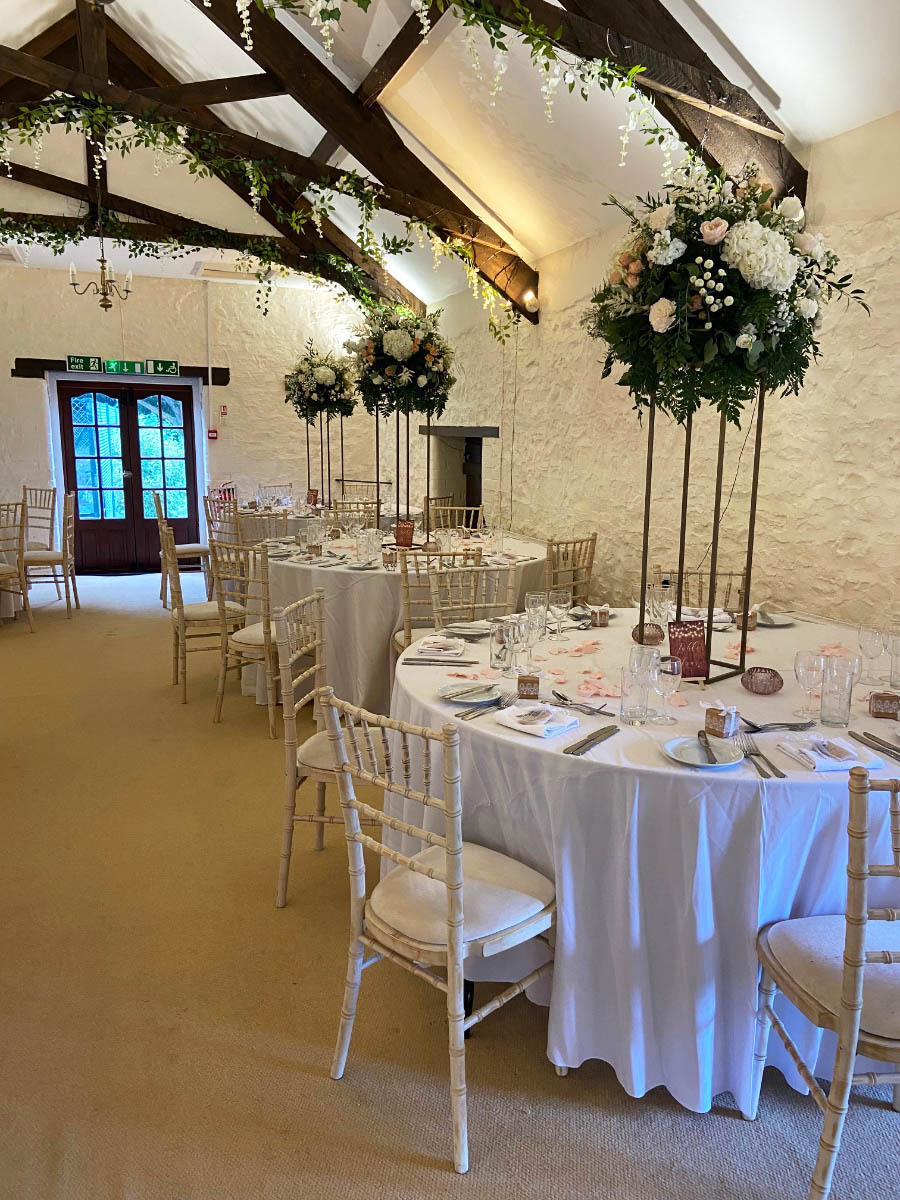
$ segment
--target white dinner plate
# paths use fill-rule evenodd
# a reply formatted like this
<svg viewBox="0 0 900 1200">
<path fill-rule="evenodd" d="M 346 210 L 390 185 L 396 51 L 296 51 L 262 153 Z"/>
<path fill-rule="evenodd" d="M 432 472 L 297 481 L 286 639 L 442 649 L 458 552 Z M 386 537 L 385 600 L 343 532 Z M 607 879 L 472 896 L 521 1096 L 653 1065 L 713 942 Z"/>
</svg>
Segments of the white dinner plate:
<svg viewBox="0 0 900 1200">
<path fill-rule="evenodd" d="M 792 627 L 795 623 L 793 620 L 781 617 L 780 615 L 777 615 L 770 620 L 766 620 L 758 617 L 757 624 L 757 628 L 777 628 Z"/>
<path fill-rule="evenodd" d="M 462 691 L 466 686 L 466 681 L 459 680 L 444 686 L 440 689 L 439 695 L 450 702 L 468 706 L 473 706 L 496 701 L 500 696 L 500 690 L 496 685 L 489 682 L 484 684 L 483 690 L 475 691 L 470 691 L 468 695 L 464 695 L 451 699 L 447 694 L 457 691 Z M 469 684 L 473 690 L 479 686 L 476 680 L 470 680 Z M 452 666 L 452 660 L 447 659 L 448 666 Z"/>
<path fill-rule="evenodd" d="M 666 742 L 663 747 L 663 751 L 668 758 L 680 764 L 711 770 L 729 768 L 738 764 L 743 760 L 744 755 L 733 742 L 724 739 L 710 738 L 713 753 L 719 760 L 714 764 L 708 762 L 704 751 L 696 737 L 676 737 Z"/>
</svg>

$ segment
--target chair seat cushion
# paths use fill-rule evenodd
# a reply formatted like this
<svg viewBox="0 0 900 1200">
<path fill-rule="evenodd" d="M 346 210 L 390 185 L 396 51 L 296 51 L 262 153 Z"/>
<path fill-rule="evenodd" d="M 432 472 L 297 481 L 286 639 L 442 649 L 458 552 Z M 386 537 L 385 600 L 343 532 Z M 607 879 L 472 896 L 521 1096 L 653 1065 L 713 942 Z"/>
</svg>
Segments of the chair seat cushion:
<svg viewBox="0 0 900 1200">
<path fill-rule="evenodd" d="M 208 545 L 201 543 L 184 543 L 175 545 L 176 556 L 179 558 L 194 557 L 202 556 L 210 554 Z"/>
<path fill-rule="evenodd" d="M 219 615 L 217 601 L 207 601 L 184 604 L 184 615 L 186 621 L 217 621 Z M 225 601 L 226 612 L 238 616 L 244 614 L 245 610 L 243 606 L 233 601 Z"/>
<path fill-rule="evenodd" d="M 297 763 L 301 771 L 305 768 L 327 771 L 334 771 L 334 759 L 327 732 L 321 731 L 311 736 L 297 750 Z M 374 731 L 372 738 L 376 761 L 380 772 L 384 772 L 384 757 L 380 736 L 376 738 Z M 370 761 L 365 745 L 364 735 L 359 732 L 359 744 L 363 762 L 363 769 L 370 770 Z M 348 735 L 345 730 L 345 741 L 348 759 L 351 765 L 356 765 L 355 753 Z"/>
<path fill-rule="evenodd" d="M 393 644 L 398 653 L 402 653 L 408 646 L 405 637 L 404 629 L 400 629 L 393 634 Z M 410 644 L 436 632 L 434 626 L 423 628 L 413 628 L 411 631 L 411 640 Z"/>
<path fill-rule="evenodd" d="M 464 842 L 462 855 L 463 877 L 464 936 L 466 942 L 499 933 L 533 917 L 554 901 L 555 885 L 543 875 L 510 857 L 476 844 Z M 447 941 L 447 890 L 443 882 L 403 868 L 397 868 L 375 886 L 367 906 L 379 921 L 416 942 L 445 947 Z M 418 862 L 443 870 L 446 853 L 442 847 L 432 846 L 414 856 Z"/>
<path fill-rule="evenodd" d="M 32 550 L 49 549 L 47 541 L 28 540 L 26 543 L 26 550 Z"/>
<path fill-rule="evenodd" d="M 802 918 L 776 923 L 767 930 L 769 950 L 787 975 L 832 1014 L 839 1015 L 846 922 L 843 914 Z M 900 1039 L 900 965 L 870 964 L 864 967 L 863 1004 L 861 1027 L 865 1032 L 885 1038 Z M 900 951 L 900 923 L 873 921 L 867 927 L 867 949 Z"/>
<path fill-rule="evenodd" d="M 18 576 L 17 567 L 1 560 L 0 561 L 0 577 L 5 577 Z"/>
<path fill-rule="evenodd" d="M 62 551 L 43 549 L 31 549 L 24 552 L 24 561 L 30 565 L 61 565 L 63 560 Z"/>
<path fill-rule="evenodd" d="M 256 648 L 261 648 L 265 645 L 264 630 L 264 626 L 262 622 L 257 622 L 234 631 L 231 635 L 231 641 L 247 647 Z"/>
</svg>

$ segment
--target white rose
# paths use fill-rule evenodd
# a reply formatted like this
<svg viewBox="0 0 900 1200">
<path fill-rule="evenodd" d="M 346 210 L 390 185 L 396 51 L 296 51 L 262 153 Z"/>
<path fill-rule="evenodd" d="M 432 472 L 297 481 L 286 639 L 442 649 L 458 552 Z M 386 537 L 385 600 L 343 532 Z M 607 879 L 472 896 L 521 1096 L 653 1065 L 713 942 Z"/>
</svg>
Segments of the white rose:
<svg viewBox="0 0 900 1200">
<path fill-rule="evenodd" d="M 805 211 L 802 203 L 797 196 L 786 196 L 778 205 L 776 209 L 777 213 L 786 220 L 794 223 L 798 226 L 802 224 L 805 218 Z"/>
<path fill-rule="evenodd" d="M 385 331 L 383 338 L 383 345 L 385 352 L 398 361 L 405 361 L 413 351 L 413 340 L 405 330 L 399 329 Z"/>
<path fill-rule="evenodd" d="M 664 333 L 675 323 L 675 305 L 673 301 L 663 297 L 650 306 L 648 315 L 650 323 L 655 332 Z"/>
<path fill-rule="evenodd" d="M 805 297 L 800 297 L 796 302 L 795 307 L 797 312 L 804 318 L 808 320 L 813 320 L 818 312 L 819 306 L 816 300 Z"/>
<path fill-rule="evenodd" d="M 646 223 L 652 229 L 658 232 L 668 228 L 671 224 L 674 218 L 675 212 L 675 208 L 673 204 L 664 204 L 655 209 L 648 215 Z"/>
<path fill-rule="evenodd" d="M 427 382 L 426 376 L 420 375 L 417 379 L 417 386 L 421 388 L 425 386 Z"/>
<path fill-rule="evenodd" d="M 736 346 L 742 349 L 749 349 L 756 339 L 756 329 L 753 324 L 749 324 L 742 327 L 741 331 L 735 341 Z"/>
<path fill-rule="evenodd" d="M 330 367 L 324 366 L 319 366 L 312 372 L 317 383 L 327 386 L 333 385 L 337 379 L 335 373 Z"/>
</svg>

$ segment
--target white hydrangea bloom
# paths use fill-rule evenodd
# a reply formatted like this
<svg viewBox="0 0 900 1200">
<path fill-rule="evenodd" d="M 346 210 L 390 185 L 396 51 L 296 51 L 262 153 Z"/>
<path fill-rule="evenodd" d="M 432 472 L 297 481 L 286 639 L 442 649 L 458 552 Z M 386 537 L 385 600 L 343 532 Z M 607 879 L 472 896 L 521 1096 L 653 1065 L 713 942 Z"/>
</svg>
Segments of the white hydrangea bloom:
<svg viewBox="0 0 900 1200">
<path fill-rule="evenodd" d="M 787 291 L 793 285 L 799 265 L 799 260 L 792 252 L 790 244 L 785 236 L 752 220 L 737 223 L 730 228 L 721 246 L 721 257 L 728 265 L 737 269 L 749 286 L 775 294 Z"/>
<path fill-rule="evenodd" d="M 316 383 L 327 386 L 333 385 L 337 379 L 335 373 L 329 366 L 320 366 L 315 369 L 313 373 Z"/>
<path fill-rule="evenodd" d="M 385 352 L 398 361 L 405 361 L 413 351 L 413 340 L 405 330 L 400 329 L 386 330 L 383 336 L 383 344 Z"/>
<path fill-rule="evenodd" d="M 665 229 L 655 235 L 653 246 L 648 250 L 647 255 L 648 260 L 658 265 L 670 265 L 683 255 L 687 248 L 686 243 L 677 238 L 672 238 L 669 230 Z"/>
</svg>

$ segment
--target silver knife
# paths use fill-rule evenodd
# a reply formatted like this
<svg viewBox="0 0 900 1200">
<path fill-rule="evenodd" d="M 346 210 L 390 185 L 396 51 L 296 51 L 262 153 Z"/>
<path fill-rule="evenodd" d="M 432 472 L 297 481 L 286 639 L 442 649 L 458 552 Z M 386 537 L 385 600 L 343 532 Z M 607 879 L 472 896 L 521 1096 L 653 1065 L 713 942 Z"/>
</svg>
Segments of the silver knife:
<svg viewBox="0 0 900 1200">
<path fill-rule="evenodd" d="M 884 753 L 897 760 L 900 761 L 900 753 L 896 749 L 875 736 L 867 733 L 861 734 L 852 731 L 848 731 L 850 737 L 868 748 Z"/>
<path fill-rule="evenodd" d="M 571 755 L 579 756 L 592 748 L 596 745 L 608 739 L 619 731 L 619 726 L 615 725 L 605 727 L 579 742 L 564 748 L 563 753 Z"/>
<path fill-rule="evenodd" d="M 430 665 L 445 665 L 449 667 L 484 665 L 476 660 L 468 660 L 452 658 L 432 659 L 416 657 L 416 658 L 405 659 L 399 664 L 404 666 L 415 665 L 419 666 Z"/>
<path fill-rule="evenodd" d="M 708 763 L 713 765 L 717 765 L 719 761 L 711 748 L 708 737 L 705 730 L 700 730 L 697 735 L 698 740 L 706 755 Z"/>
</svg>

